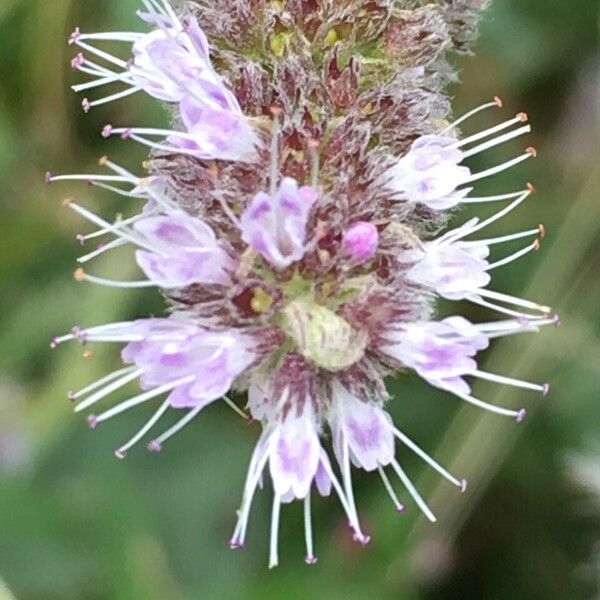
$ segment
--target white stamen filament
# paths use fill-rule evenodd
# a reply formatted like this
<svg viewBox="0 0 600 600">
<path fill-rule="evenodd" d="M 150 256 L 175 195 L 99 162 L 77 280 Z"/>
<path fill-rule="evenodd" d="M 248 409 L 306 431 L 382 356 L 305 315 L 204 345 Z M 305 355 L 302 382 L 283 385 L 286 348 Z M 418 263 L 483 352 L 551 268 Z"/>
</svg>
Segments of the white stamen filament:
<svg viewBox="0 0 600 600">
<path fill-rule="evenodd" d="M 495 98 L 494 101 L 483 104 L 473 109 L 462 116 L 456 120 L 445 129 L 442 131 L 441 135 L 443 135 L 477 114 L 481 112 L 490 108 L 498 108 L 502 106 L 502 104 L 499 99 Z"/>
<path fill-rule="evenodd" d="M 135 367 L 128 367 L 112 372 L 112 373 L 101 378 L 78 391 L 70 394 L 70 399 L 75 400 L 89 393 L 123 375 L 128 374 L 135 370 Z"/>
<path fill-rule="evenodd" d="M 314 553 L 311 508 L 311 491 L 309 490 L 304 500 L 304 523 L 305 535 L 306 557 L 305 559 L 308 564 L 312 564 L 317 561 Z"/>
<path fill-rule="evenodd" d="M 90 108 L 102 105 L 134 94 L 142 90 L 142 87 L 136 86 L 108 96 L 96 100 L 90 101 L 88 105 Z"/>
<path fill-rule="evenodd" d="M 495 332 L 487 334 L 489 339 L 493 339 L 523 333 L 539 332 L 540 327 L 548 325 L 558 325 L 558 317 L 531 321 L 523 325 L 518 329 Z"/>
<path fill-rule="evenodd" d="M 278 565 L 278 544 L 279 522 L 281 503 L 280 497 L 276 494 L 274 494 L 273 502 L 271 523 L 270 542 L 269 565 L 270 570 Z"/>
<path fill-rule="evenodd" d="M 480 240 L 467 241 L 461 242 L 461 246 L 487 246 L 511 241 L 522 238 L 540 234 L 540 228 L 538 228 L 520 232 L 498 237 Z"/>
<path fill-rule="evenodd" d="M 379 473 L 385 488 L 387 492 L 395 506 L 396 510 L 399 512 L 403 512 L 405 508 L 403 504 L 399 500 L 383 468 L 379 464 L 378 469 Z"/>
<path fill-rule="evenodd" d="M 530 151 L 526 151 L 521 155 L 513 159 L 501 164 L 470 176 L 464 183 L 469 183 L 483 179 L 504 171 L 532 157 L 533 155 Z"/>
<path fill-rule="evenodd" d="M 128 63 L 110 54 L 99 49 L 80 40 L 76 40 L 76 44 L 80 47 L 112 64 L 113 64 L 127 71 Z"/>
<path fill-rule="evenodd" d="M 504 376 L 498 375 L 491 373 L 478 370 L 469 374 L 472 376 L 497 383 L 544 393 L 547 393 L 547 385 L 537 384 Z"/>
<path fill-rule="evenodd" d="M 468 197 L 461 200 L 461 203 L 465 204 L 472 203 L 479 203 L 494 202 L 512 199 L 516 198 L 520 196 L 528 190 L 522 190 L 517 192 L 505 194 L 488 196 L 482 197 Z"/>
<path fill-rule="evenodd" d="M 500 313 L 520 319 L 524 319 L 536 321 L 545 318 L 541 315 L 533 315 L 531 314 L 513 310 L 491 302 L 487 301 L 480 297 L 475 295 L 468 295 L 465 299 L 473 303 L 496 311 Z"/>
<path fill-rule="evenodd" d="M 156 287 L 159 285 L 151 281 L 125 281 L 111 280 L 90 275 L 86 273 L 78 273 L 78 279 L 106 287 L 110 287 L 126 289 L 138 289 L 145 288 Z"/>
<path fill-rule="evenodd" d="M 366 540 L 366 536 L 361 531 L 357 516 L 352 510 L 349 504 L 341 485 L 332 469 L 327 456 L 323 450 L 321 450 L 321 463 L 327 474 L 334 488 L 350 522 L 350 525 L 357 535 Z"/>
<path fill-rule="evenodd" d="M 109 232 L 109 231 L 118 237 L 128 241 L 153 253 L 162 254 L 161 250 L 153 247 L 140 238 L 126 228 L 119 228 L 119 224 L 111 224 L 99 217 L 94 213 L 72 202 L 67 206 L 88 220 Z"/>
<path fill-rule="evenodd" d="M 536 241 L 524 248 L 502 259 L 490 264 L 486 269 L 488 271 L 509 264 L 514 261 L 526 255 L 535 250 L 539 250 L 540 246 L 539 240 Z"/>
<path fill-rule="evenodd" d="M 78 37 L 79 40 L 94 40 L 117 41 L 130 42 L 134 43 L 145 36 L 143 33 L 133 32 L 103 32 L 101 33 L 81 33 Z"/>
<path fill-rule="evenodd" d="M 67 175 L 52 176 L 51 180 L 52 182 L 59 181 L 72 180 L 76 180 L 88 182 L 98 181 L 117 182 L 129 182 L 128 178 L 123 177 L 114 175 L 78 174 L 73 174 Z"/>
<path fill-rule="evenodd" d="M 409 448 L 441 475 L 451 483 L 460 488 L 463 486 L 462 482 L 453 476 L 407 436 L 397 428 L 393 427 L 392 430 L 395 435 L 403 444 Z"/>
<path fill-rule="evenodd" d="M 478 294 L 484 297 L 489 298 L 517 306 L 540 311 L 545 314 L 550 313 L 552 309 L 550 307 L 516 297 L 497 292 L 487 289 L 478 289 Z"/>
<path fill-rule="evenodd" d="M 464 159 L 474 156 L 482 152 L 521 136 L 531 132 L 531 126 L 527 125 L 507 133 L 503 135 L 488 141 L 464 152 L 463 155 Z"/>
<path fill-rule="evenodd" d="M 518 116 L 482 131 L 460 140 L 451 146 L 453 148 L 459 148 L 493 135 L 511 127 L 516 124 L 525 122 L 524 119 L 524 115 L 518 115 Z"/>
<path fill-rule="evenodd" d="M 159 436 L 156 440 L 159 444 L 162 444 L 181 430 L 197 416 L 206 405 L 201 405 L 192 409 L 179 421 L 172 427 Z M 192 381 L 197 377 L 195 376 L 191 376 L 178 385 L 183 385 Z"/>
<path fill-rule="evenodd" d="M 436 522 L 436 517 L 422 498 L 409 478 L 395 459 L 392 459 L 391 465 L 411 496 L 424 514 L 432 523 Z"/>
<path fill-rule="evenodd" d="M 169 400 L 167 399 L 137 433 L 125 444 L 118 449 L 115 453 L 118 457 L 124 457 L 127 451 L 139 442 L 152 428 L 161 418 L 170 406 Z"/>
<path fill-rule="evenodd" d="M 87 409 L 96 403 L 122 387 L 133 381 L 143 374 L 144 370 L 134 368 L 128 371 L 123 376 L 96 392 L 80 403 L 75 408 L 75 412 L 78 413 Z"/>
<path fill-rule="evenodd" d="M 520 411 L 511 410 L 496 406 L 478 399 L 472 396 L 452 390 L 449 390 L 455 395 L 468 403 L 492 413 L 515 418 L 519 416 Z"/>
<path fill-rule="evenodd" d="M 508 205 L 487 219 L 478 223 L 472 227 L 460 232 L 455 236 L 451 237 L 452 241 L 457 241 L 465 237 L 483 229 L 491 224 L 507 215 L 516 208 L 527 198 L 531 195 L 532 191 L 530 190 L 525 190 L 518 198 Z"/>
<path fill-rule="evenodd" d="M 160 395 L 164 393 L 169 392 L 177 387 L 184 385 L 193 381 L 196 377 L 195 374 L 163 385 L 138 395 L 120 403 L 94 418 L 98 424 L 111 418 Z"/>
<path fill-rule="evenodd" d="M 245 420 L 248 420 L 249 416 L 247 413 L 246 413 L 235 404 L 229 397 L 225 396 L 222 397 L 224 398 L 222 398 L 227 405 Z"/>
</svg>

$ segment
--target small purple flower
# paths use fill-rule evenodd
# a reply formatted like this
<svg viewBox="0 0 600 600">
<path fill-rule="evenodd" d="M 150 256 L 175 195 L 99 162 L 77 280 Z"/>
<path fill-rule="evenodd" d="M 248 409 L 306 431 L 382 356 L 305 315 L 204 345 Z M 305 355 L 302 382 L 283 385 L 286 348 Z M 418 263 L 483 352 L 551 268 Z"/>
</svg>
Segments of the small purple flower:
<svg viewBox="0 0 600 600">
<path fill-rule="evenodd" d="M 458 149 L 455 138 L 431 135 L 422 137 L 415 141 L 407 154 L 398 161 L 388 174 L 390 178 L 389 187 L 394 190 L 406 196 L 410 201 L 423 203 L 435 210 L 443 210 L 453 207 L 463 199 L 468 191 L 456 191 L 459 186 L 469 181 L 471 174 L 470 168 L 460 165 L 464 158 L 463 153 Z"/>
<path fill-rule="evenodd" d="M 348 392 L 343 386 L 336 382 L 333 388 L 333 403 L 331 421 L 335 454 L 342 465 L 344 454 L 348 450 L 349 458 L 356 467 L 372 472 L 380 467 L 389 465 L 395 457 L 395 444 L 390 417 L 380 406 L 360 400 Z"/>
<path fill-rule="evenodd" d="M 133 127 L 117 128 L 108 125 L 102 130 L 105 137 L 114 134 L 159 149 L 174 151 L 178 149 L 202 159 L 238 160 L 248 162 L 256 160 L 256 147 L 259 142 L 257 135 L 242 111 L 236 97 L 213 66 L 210 58 L 208 40 L 196 20 L 190 17 L 185 26 L 169 5 L 165 4 L 161 14 L 141 13 L 140 18 L 157 28 L 146 34 L 130 32 L 83 34 L 78 30 L 70 36 L 69 43 L 79 45 L 83 51 L 97 56 L 107 62 L 109 66 L 101 66 L 87 59 L 81 52 L 70 62 L 73 68 L 96 77 L 95 80 L 74 86 L 75 91 L 84 91 L 116 82 L 127 85 L 123 91 L 92 101 L 85 97 L 82 104 L 86 113 L 93 107 L 122 98 L 142 90 L 154 98 L 167 102 L 179 104 L 179 112 L 187 131 L 171 131 L 162 129 Z M 90 44 L 98 41 L 119 41 L 132 45 L 132 60 L 125 61 Z M 166 143 L 154 141 L 155 136 L 168 139 Z"/>
<path fill-rule="evenodd" d="M 151 217 L 135 222 L 134 230 L 141 235 L 144 245 L 153 251 L 137 250 L 136 257 L 138 264 L 150 281 L 166 289 L 184 287 L 195 283 L 225 285 L 231 285 L 230 273 L 235 267 L 235 262 L 217 240 L 212 229 L 202 221 L 181 213 L 176 215 Z"/>
<path fill-rule="evenodd" d="M 235 378 L 255 360 L 250 339 L 236 331 L 213 332 L 174 322 L 168 319 L 153 319 L 135 322 L 132 326 L 132 332 L 142 337 L 141 341 L 132 341 L 122 350 L 122 357 L 125 364 L 135 365 L 140 371 L 139 381 L 142 389 L 149 390 L 168 385 L 175 380 L 184 382 L 173 389 L 168 398 L 169 404 L 175 408 L 198 408 L 222 397 L 230 388 Z"/>
<path fill-rule="evenodd" d="M 359 221 L 350 225 L 344 233 L 342 243 L 343 252 L 347 256 L 356 264 L 362 264 L 369 261 L 375 254 L 377 250 L 379 239 L 379 234 L 377 229 L 374 224 L 364 221 Z"/>
<path fill-rule="evenodd" d="M 383 350 L 416 372 L 433 385 L 448 390 L 468 394 L 471 388 L 461 377 L 476 372 L 477 364 L 474 358 L 477 353 L 489 346 L 489 338 L 463 317 L 450 317 L 440 322 L 408 323 L 395 338 L 396 343 Z"/>
<path fill-rule="evenodd" d="M 316 191 L 311 187 L 307 186 L 300 187 L 296 181 L 290 178 L 284 178 L 278 190 L 274 194 L 259 193 L 241 217 L 242 239 L 254 250 L 263 256 L 270 264 L 279 269 L 283 269 L 302 259 L 306 250 L 307 227 L 311 209 L 317 197 Z"/>
</svg>

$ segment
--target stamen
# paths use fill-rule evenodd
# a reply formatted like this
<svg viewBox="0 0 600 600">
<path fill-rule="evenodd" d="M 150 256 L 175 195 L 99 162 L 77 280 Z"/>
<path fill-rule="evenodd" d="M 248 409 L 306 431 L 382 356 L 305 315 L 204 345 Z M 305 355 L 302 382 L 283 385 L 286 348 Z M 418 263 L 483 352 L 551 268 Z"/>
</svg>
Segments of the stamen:
<svg viewBox="0 0 600 600">
<path fill-rule="evenodd" d="M 462 482 L 453 476 L 407 436 L 395 427 L 391 427 L 393 432 L 399 440 L 421 458 L 447 480 L 461 489 Z"/>
<path fill-rule="evenodd" d="M 73 275 L 77 282 L 89 281 L 88 282 L 107 287 L 134 289 L 156 287 L 156 283 L 149 281 L 123 281 L 111 280 L 89 275 L 82 268 L 78 268 Z"/>
<path fill-rule="evenodd" d="M 118 404 L 114 407 L 95 417 L 95 423 L 101 423 L 111 418 L 160 395 L 192 381 L 197 377 L 193 375 L 163 385 L 133 397 Z"/>
<path fill-rule="evenodd" d="M 531 390 L 547 394 L 548 392 L 548 384 L 537 384 L 525 381 L 507 377 L 478 370 L 469 374 L 475 377 L 493 382 Z"/>
<path fill-rule="evenodd" d="M 534 235 L 541 235 L 543 238 L 544 227 L 540 225 L 537 229 L 533 229 L 498 237 L 480 240 L 465 241 L 460 244 L 464 246 L 487 246 L 507 242 Z"/>
<path fill-rule="evenodd" d="M 503 266 L 512 262 L 524 256 L 532 251 L 536 251 L 540 249 L 540 242 L 536 239 L 533 243 L 526 247 L 502 259 L 490 264 L 486 269 L 488 271 Z"/>
<path fill-rule="evenodd" d="M 144 33 L 128 32 L 101 32 L 103 33 L 80 34 L 77 39 L 80 40 L 93 40 L 114 41 L 118 41 L 135 43 L 144 37 Z"/>
<path fill-rule="evenodd" d="M 506 200 L 513 199 L 519 197 L 528 190 L 522 190 L 517 192 L 506 194 L 489 196 L 479 197 L 467 197 L 460 201 L 464 204 L 473 203 L 481 203 L 501 201 Z"/>
<path fill-rule="evenodd" d="M 342 461 L 342 473 L 343 481 L 349 508 L 350 508 L 357 524 L 358 524 L 358 515 L 353 494 L 349 452 L 349 446 L 346 435 L 344 430 L 343 438 Z M 363 534 L 362 531 L 354 529 L 354 539 L 363 545 L 367 545 L 370 540 L 370 536 Z"/>
<path fill-rule="evenodd" d="M 225 396 L 222 397 L 222 398 L 228 406 L 232 409 L 245 420 L 248 421 L 250 417 L 250 416 L 237 406 L 229 397 Z"/>
<path fill-rule="evenodd" d="M 129 370 L 112 383 L 101 389 L 93 394 L 85 400 L 78 404 L 75 408 L 75 412 L 78 413 L 85 410 L 117 390 L 123 387 L 143 374 L 144 370 L 133 368 L 133 370 Z"/>
<path fill-rule="evenodd" d="M 527 300 L 486 289 L 478 289 L 478 294 L 482 296 L 517 306 L 540 311 L 545 314 L 550 313 L 552 309 L 548 306 L 541 305 Z"/>
<path fill-rule="evenodd" d="M 536 155 L 528 148 L 522 155 L 506 162 L 478 173 L 472 175 L 463 183 L 471 183 L 486 178 L 504 171 Z"/>
<path fill-rule="evenodd" d="M 279 522 L 281 502 L 280 498 L 276 493 L 274 496 L 273 503 L 271 524 L 270 543 L 269 568 L 270 570 L 278 565 L 278 544 Z"/>
<path fill-rule="evenodd" d="M 115 451 L 115 456 L 120 459 L 126 458 L 128 450 L 130 449 L 142 439 L 161 418 L 169 407 L 171 402 L 167 399 L 154 414 L 138 432 L 138 433 L 131 438 L 128 442 Z"/>
<path fill-rule="evenodd" d="M 378 470 L 381 478 L 383 482 L 385 488 L 387 492 L 395 506 L 397 512 L 401 513 L 405 511 L 405 507 L 399 500 L 395 492 L 392 487 L 387 475 L 381 465 L 378 465 Z"/>
<path fill-rule="evenodd" d="M 70 400 L 74 401 L 83 396 L 89 393 L 123 375 L 128 374 L 135 370 L 135 367 L 129 367 L 115 371 L 99 379 L 78 391 L 76 392 L 69 392 L 68 396 Z"/>
<path fill-rule="evenodd" d="M 127 62 L 117 58 L 93 46 L 81 41 L 81 36 L 75 43 L 80 47 L 112 64 L 116 65 L 125 70 L 127 70 L 128 66 Z"/>
<path fill-rule="evenodd" d="M 520 113 L 512 119 L 503 122 L 497 125 L 457 141 L 457 142 L 450 147 L 454 148 L 460 148 L 467 145 L 498 133 L 515 125 L 527 122 L 527 115 L 524 113 Z"/>
<path fill-rule="evenodd" d="M 506 142 L 531 132 L 531 126 L 527 125 L 481 144 L 463 153 L 464 159 L 474 156 L 482 152 L 502 144 Z"/>
<path fill-rule="evenodd" d="M 351 526 L 356 535 L 360 535 L 362 539 L 368 541 L 369 538 L 362 533 L 360 527 L 356 514 L 352 511 L 341 485 L 332 469 L 327 456 L 323 450 L 321 450 L 321 463 L 327 474 L 336 492 L 349 520 Z"/>
<path fill-rule="evenodd" d="M 457 241 L 465 237 L 483 229 L 491 224 L 507 215 L 522 203 L 525 199 L 531 195 L 532 191 L 530 188 L 526 190 L 514 201 L 487 219 L 468 229 L 459 233 L 457 236 L 453 237 L 453 241 Z"/>
<path fill-rule="evenodd" d="M 419 494 L 409 478 L 395 459 L 393 459 L 391 463 L 393 468 L 411 496 L 425 515 L 432 523 L 436 523 L 436 517 Z"/>
<path fill-rule="evenodd" d="M 176 424 L 154 440 L 158 444 L 162 447 L 165 441 L 166 441 L 181 430 L 189 423 L 206 407 L 203 404 L 192 409 L 179 421 Z M 194 381 L 195 377 L 196 376 L 188 377 L 186 382 Z"/>
<path fill-rule="evenodd" d="M 134 94 L 142 90 L 142 87 L 136 86 L 111 95 L 107 96 L 103 98 L 92 101 L 85 99 L 82 104 L 85 112 L 87 112 L 93 107 L 103 105 L 111 102 Z"/>
<path fill-rule="evenodd" d="M 544 319 L 544 315 L 534 315 L 527 313 L 516 311 L 502 306 L 495 303 L 489 302 L 478 296 L 472 295 L 465 298 L 467 300 L 479 305 L 496 311 L 506 315 L 514 317 L 521 320 L 523 319 L 535 321 Z"/>
<path fill-rule="evenodd" d="M 502 107 L 502 102 L 500 98 L 496 96 L 493 101 L 481 105 L 473 109 L 455 121 L 445 129 L 442 131 L 441 136 L 455 128 L 473 116 L 481 112 L 490 108 L 494 108 Z"/>
<path fill-rule="evenodd" d="M 512 417 L 518 419 L 523 410 L 518 411 L 507 409 L 490 404 L 466 394 L 454 391 L 452 393 L 468 403 L 493 413 L 504 416 Z"/>
<path fill-rule="evenodd" d="M 316 556 L 314 555 L 312 527 L 311 508 L 311 495 L 310 490 L 304 500 L 304 517 L 305 539 L 306 551 L 305 562 L 310 565 L 316 564 L 317 560 Z"/>
</svg>

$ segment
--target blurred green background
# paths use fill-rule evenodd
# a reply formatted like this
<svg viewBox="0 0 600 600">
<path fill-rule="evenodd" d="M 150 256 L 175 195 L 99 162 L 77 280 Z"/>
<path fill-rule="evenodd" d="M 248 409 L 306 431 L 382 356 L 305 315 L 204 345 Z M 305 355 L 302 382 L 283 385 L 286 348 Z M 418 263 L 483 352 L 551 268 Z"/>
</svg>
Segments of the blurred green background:
<svg viewBox="0 0 600 600">
<path fill-rule="evenodd" d="M 67 194 L 109 215 L 124 208 L 121 202 L 84 185 L 43 186 L 43 172 L 93 172 L 102 153 L 139 171 L 145 152 L 125 142 L 102 139 L 97 133 L 103 124 L 165 123 L 163 110 L 141 96 L 84 114 L 68 86 L 78 79 L 67 66 L 73 54 L 65 39 L 77 23 L 86 31 L 135 28 L 135 0 L 0 0 L 0 409 L 0 598 L 69 600 L 294 599 L 317 597 L 332 599 L 591 599 L 600 597 L 600 412 L 598 374 L 600 367 L 600 180 L 598 0 L 499 0 L 486 16 L 476 56 L 459 60 L 463 84 L 453 89 L 457 114 L 498 94 L 504 99 L 506 115 L 527 109 L 535 131 L 530 139 L 541 155 L 486 185 L 482 192 L 512 191 L 531 179 L 539 192 L 493 231 L 509 232 L 545 223 L 548 233 L 540 252 L 497 272 L 495 287 L 551 304 L 562 317 L 563 327 L 499 342 L 485 360 L 490 370 L 553 383 L 550 397 L 483 384 L 475 390 L 490 401 L 530 409 L 531 418 L 522 426 L 463 405 L 410 376 L 392 384 L 396 400 L 389 406 L 399 426 L 458 474 L 470 478 L 469 492 L 462 496 L 404 451 L 400 456 L 439 516 L 438 525 L 427 524 L 411 503 L 405 515 L 397 516 L 375 476 L 356 476 L 360 511 L 374 540 L 367 549 L 350 544 L 338 504 L 332 500 L 315 502 L 316 545 L 320 561 L 313 569 L 304 566 L 301 510 L 296 505 L 283 509 L 280 568 L 267 572 L 269 494 L 261 493 L 253 511 L 247 550 L 232 553 L 227 546 L 250 452 L 259 431 L 217 404 L 168 444 L 164 454 L 152 457 L 141 447 L 120 463 L 111 453 L 148 415 L 136 410 L 91 433 L 82 417 L 73 415 L 65 394 L 119 364 L 117 348 L 98 348 L 91 362 L 76 345 L 49 351 L 48 339 L 77 323 L 88 325 L 160 312 L 162 304 L 153 292 L 116 292 L 73 282 L 71 275 L 79 249 L 73 238 L 86 224 L 60 205 Z M 134 267 L 119 256 L 97 262 L 95 272 L 117 277 Z M 489 166 L 522 150 L 523 141 L 484 155 L 476 167 Z M 481 128 L 500 116 L 492 111 L 467 124 L 466 133 Z M 460 309 L 477 321 L 484 313 L 467 305 Z"/>
</svg>

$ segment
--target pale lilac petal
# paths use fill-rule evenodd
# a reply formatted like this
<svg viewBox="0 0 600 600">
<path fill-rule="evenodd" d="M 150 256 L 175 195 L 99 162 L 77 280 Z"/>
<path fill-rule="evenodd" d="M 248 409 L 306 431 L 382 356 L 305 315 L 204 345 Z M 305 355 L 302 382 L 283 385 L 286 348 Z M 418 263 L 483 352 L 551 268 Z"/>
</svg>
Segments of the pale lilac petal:
<svg viewBox="0 0 600 600">
<path fill-rule="evenodd" d="M 303 498 L 307 495 L 318 468 L 320 447 L 314 416 L 306 409 L 304 414 L 299 417 L 294 414 L 290 414 L 277 426 L 272 438 L 269 465 L 275 493 L 281 497 L 291 493 L 295 498 Z"/>
<path fill-rule="evenodd" d="M 297 181 L 286 177 L 281 183 L 278 191 L 273 196 L 263 193 L 258 193 L 241 218 L 243 240 L 275 267 L 283 269 L 300 260 L 304 257 L 307 234 L 307 227 L 311 209 L 316 199 L 316 192 L 311 187 L 299 187 Z"/>
</svg>

